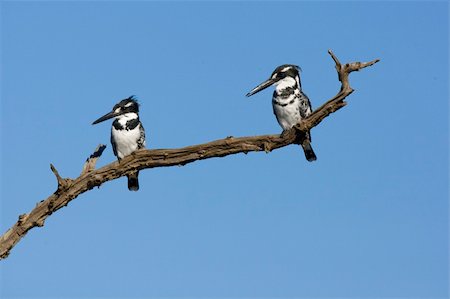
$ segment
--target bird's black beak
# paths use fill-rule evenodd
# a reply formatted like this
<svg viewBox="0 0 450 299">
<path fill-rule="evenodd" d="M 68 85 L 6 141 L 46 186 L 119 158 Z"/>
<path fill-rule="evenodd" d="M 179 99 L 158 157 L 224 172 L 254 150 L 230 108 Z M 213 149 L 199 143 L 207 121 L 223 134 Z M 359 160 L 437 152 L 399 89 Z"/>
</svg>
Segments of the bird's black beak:
<svg viewBox="0 0 450 299">
<path fill-rule="evenodd" d="M 111 111 L 93 122 L 92 125 L 97 124 L 106 120 L 114 117 L 120 114 L 113 111 Z"/>
<path fill-rule="evenodd" d="M 248 93 L 247 92 L 246 96 L 249 97 L 263 90 L 277 82 L 277 80 L 275 79 L 270 78 L 257 86 Z"/>
</svg>

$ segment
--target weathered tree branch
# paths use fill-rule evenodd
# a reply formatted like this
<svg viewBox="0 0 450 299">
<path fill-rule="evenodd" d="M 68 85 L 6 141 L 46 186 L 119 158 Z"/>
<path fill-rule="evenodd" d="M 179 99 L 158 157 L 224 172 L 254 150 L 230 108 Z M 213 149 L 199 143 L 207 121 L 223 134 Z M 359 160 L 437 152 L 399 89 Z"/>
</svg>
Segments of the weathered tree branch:
<svg viewBox="0 0 450 299">
<path fill-rule="evenodd" d="M 100 144 L 95 150 L 93 154 L 87 159 L 84 165 L 80 176 L 85 174 L 89 172 L 94 170 L 97 161 L 103 152 L 106 148 L 106 145 Z"/>
<path fill-rule="evenodd" d="M 307 118 L 295 127 L 281 135 L 269 135 L 235 138 L 231 136 L 224 139 L 213 141 L 208 143 L 190 146 L 178 149 L 165 149 L 139 150 L 121 160 L 109 164 L 95 171 L 95 165 L 106 146 L 100 144 L 92 155 L 88 158 L 79 177 L 74 179 L 62 178 L 54 166 L 50 166 L 52 171 L 55 175 L 58 183 L 57 190 L 48 198 L 38 203 L 30 213 L 20 215 L 17 222 L 0 237 L 0 259 L 4 259 L 9 255 L 10 251 L 26 234 L 31 228 L 43 226 L 47 217 L 67 204 L 81 194 L 108 181 L 113 180 L 139 170 L 150 168 L 184 165 L 195 161 L 241 153 L 247 153 L 253 151 L 263 151 L 268 152 L 292 144 L 299 144 L 303 141 L 305 133 L 317 125 L 328 116 L 346 105 L 345 98 L 353 92 L 348 79 L 350 73 L 377 63 L 379 59 L 364 63 L 358 62 L 349 63 L 342 65 L 330 49 L 328 52 L 334 61 L 341 87 L 340 91 L 332 98 L 316 110 Z"/>
</svg>

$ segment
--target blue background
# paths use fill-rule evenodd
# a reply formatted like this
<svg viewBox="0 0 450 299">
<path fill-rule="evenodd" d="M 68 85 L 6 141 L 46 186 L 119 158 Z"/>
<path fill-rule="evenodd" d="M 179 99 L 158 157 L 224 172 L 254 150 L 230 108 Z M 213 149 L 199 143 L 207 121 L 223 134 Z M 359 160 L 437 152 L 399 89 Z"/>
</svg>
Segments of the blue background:
<svg viewBox="0 0 450 299">
<path fill-rule="evenodd" d="M 244 94 L 269 76 L 277 65 L 289 63 L 301 65 L 303 88 L 316 108 L 337 93 L 340 85 L 327 50 L 331 48 L 342 62 L 367 61 L 380 57 L 381 63 L 349 76 L 355 92 L 347 99 L 350 104 L 328 118 L 311 132 L 318 161 L 308 164 L 298 146 L 291 146 L 269 153 L 249 153 L 197 162 L 183 167 L 159 168 L 140 172 L 141 191 L 134 193 L 128 191 L 123 177 L 84 194 L 47 219 L 44 227 L 32 229 L 1 263 L 1 298 L 61 298 L 252 297 L 257 298 L 366 297 L 448 298 L 448 213 L 448 159 L 449 5 L 446 1 L 428 2 L 272 2 L 241 1 L 219 2 L 37 2 L 5 1 L 1 3 L 1 233 L 5 232 L 18 218 L 56 190 L 56 181 L 48 166 L 52 162 L 64 177 L 77 177 L 86 158 L 100 142 L 109 146 L 99 161 L 99 166 L 115 161 L 109 142 L 110 122 L 91 126 L 92 121 L 109 111 L 116 102 L 134 93 L 141 103 L 141 118 L 147 131 L 149 148 L 176 148 L 223 138 L 280 133 L 271 105 L 271 89 L 247 99 Z"/>
</svg>

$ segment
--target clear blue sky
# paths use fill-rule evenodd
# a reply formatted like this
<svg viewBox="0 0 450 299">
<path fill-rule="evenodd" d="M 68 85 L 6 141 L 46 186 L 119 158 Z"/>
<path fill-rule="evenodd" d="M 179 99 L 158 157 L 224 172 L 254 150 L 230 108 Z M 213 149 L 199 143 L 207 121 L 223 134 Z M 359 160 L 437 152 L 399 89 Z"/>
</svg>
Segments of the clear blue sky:
<svg viewBox="0 0 450 299">
<path fill-rule="evenodd" d="M 110 121 L 92 127 L 91 122 L 110 110 L 115 103 L 130 95 L 136 95 L 141 103 L 141 118 L 147 131 L 149 148 L 175 148 L 227 137 L 280 133 L 271 105 L 271 89 L 247 99 L 244 94 L 268 77 L 279 64 L 291 63 L 302 66 L 303 88 L 316 108 L 339 91 L 334 64 L 326 51 L 331 48 L 342 62 L 382 59 L 379 64 L 350 76 L 354 92 L 348 99 L 349 105 L 327 119 L 311 132 L 318 161 L 308 164 L 298 146 L 290 146 L 269 154 L 257 153 L 207 160 L 181 167 L 151 169 L 140 173 L 141 190 L 136 193 L 128 192 L 124 177 L 86 193 L 50 217 L 43 228 L 34 228 L 13 250 L 9 258 L 1 262 L 0 298 L 158 298 L 163 297 L 320 298 L 448 298 L 449 206 L 448 202 L 449 106 L 449 4 L 444 1 L 308 2 L 257 1 L 191 2 L 115 1 L 77 2 L 1 1 L 1 235 L 24 213 L 56 191 L 56 181 L 48 166 L 52 162 L 64 177 L 77 177 L 86 158 L 99 143 L 109 144 L 99 163 L 100 167 L 115 160 L 109 143 Z"/>
</svg>

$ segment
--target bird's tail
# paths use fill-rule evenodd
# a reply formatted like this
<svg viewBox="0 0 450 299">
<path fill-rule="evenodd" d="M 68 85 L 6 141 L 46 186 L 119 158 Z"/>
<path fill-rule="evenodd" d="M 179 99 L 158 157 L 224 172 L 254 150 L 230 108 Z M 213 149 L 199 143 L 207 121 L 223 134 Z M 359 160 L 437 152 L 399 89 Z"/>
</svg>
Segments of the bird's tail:
<svg viewBox="0 0 450 299">
<path fill-rule="evenodd" d="M 304 153 L 306 158 L 309 162 L 313 162 L 313 161 L 317 160 L 317 158 L 313 150 L 309 139 L 305 139 L 301 145 L 304 151 Z"/>
<path fill-rule="evenodd" d="M 128 189 L 131 191 L 138 191 L 139 189 L 139 185 L 138 176 L 139 172 L 137 170 L 137 172 L 127 176 L 128 180 Z"/>
</svg>

